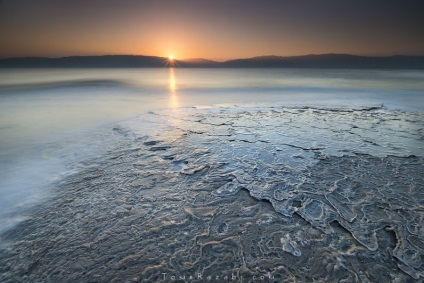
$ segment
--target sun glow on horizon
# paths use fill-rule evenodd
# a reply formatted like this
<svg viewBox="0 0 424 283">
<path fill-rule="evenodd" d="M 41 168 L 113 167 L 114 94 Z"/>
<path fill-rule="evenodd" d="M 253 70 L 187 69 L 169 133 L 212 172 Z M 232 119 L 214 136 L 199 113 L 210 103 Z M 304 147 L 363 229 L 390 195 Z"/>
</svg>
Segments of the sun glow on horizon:
<svg viewBox="0 0 424 283">
<path fill-rule="evenodd" d="M 169 55 L 168 58 L 171 62 L 172 61 L 174 60 L 174 56 L 173 55 Z"/>
</svg>

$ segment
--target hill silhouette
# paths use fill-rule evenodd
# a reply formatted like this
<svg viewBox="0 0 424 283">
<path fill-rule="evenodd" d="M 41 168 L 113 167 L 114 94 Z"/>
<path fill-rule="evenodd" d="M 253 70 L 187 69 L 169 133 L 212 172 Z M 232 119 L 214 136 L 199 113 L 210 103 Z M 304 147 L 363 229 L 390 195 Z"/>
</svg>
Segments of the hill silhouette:
<svg viewBox="0 0 424 283">
<path fill-rule="evenodd" d="M 398 69 L 424 69 L 424 56 L 407 56 L 399 55 L 383 57 L 377 57 L 361 56 L 345 54 L 323 54 L 319 55 L 314 55 L 292 56 L 287 57 L 270 55 L 271 56 L 261 56 L 250 58 L 230 60 L 223 62 L 218 62 L 201 58 L 196 58 L 170 61 L 165 57 L 134 55 L 115 55 L 93 56 L 74 56 L 58 58 L 34 57 L 27 57 L 0 59 L 0 68 L 144 68 L 167 67 L 171 66 L 185 68 L 331 68 Z"/>
</svg>

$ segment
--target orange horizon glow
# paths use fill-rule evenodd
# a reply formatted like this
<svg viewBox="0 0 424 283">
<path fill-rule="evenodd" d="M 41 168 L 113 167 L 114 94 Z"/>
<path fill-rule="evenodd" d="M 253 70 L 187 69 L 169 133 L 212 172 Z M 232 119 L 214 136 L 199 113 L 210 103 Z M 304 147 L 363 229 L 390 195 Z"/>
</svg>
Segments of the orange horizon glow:
<svg viewBox="0 0 424 283">
<path fill-rule="evenodd" d="M 202 58 L 219 61 L 224 61 L 233 59 L 248 58 L 267 55 L 286 56 L 298 56 L 310 54 L 318 54 L 337 53 L 368 56 L 414 55 L 420 55 L 424 53 L 417 50 L 417 52 L 406 52 L 399 47 L 393 42 L 391 51 L 384 52 L 380 52 L 367 46 L 337 46 L 330 48 L 325 44 L 320 42 L 316 44 L 314 50 L 311 50 L 309 44 L 295 44 L 277 45 L 265 48 L 259 42 L 241 46 L 241 43 L 228 42 L 219 46 L 216 46 L 207 42 L 194 42 L 193 39 L 187 39 L 187 46 L 183 46 L 176 48 L 172 55 L 160 55 L 163 54 L 170 54 L 161 46 L 165 45 L 165 38 L 157 43 L 152 41 L 146 48 L 146 42 L 140 40 L 135 43 L 119 44 L 110 44 L 107 40 L 91 41 L 90 39 L 84 40 L 84 46 L 75 46 L 63 44 L 69 39 L 59 37 L 59 40 L 53 43 L 49 41 L 34 43 L 38 41 L 29 36 L 18 40 L 14 42 L 11 41 L 4 43 L 3 53 L 0 57 L 48 57 L 53 58 L 74 56 L 127 55 L 159 56 L 167 58 L 170 63 L 178 58 L 186 59 L 195 58 Z M 34 46 L 30 51 L 25 47 Z M 142 50 L 135 46 L 145 46 Z M 104 42 L 104 44 L 99 44 L 99 42 Z M 132 37 L 129 33 L 128 37 Z"/>
<path fill-rule="evenodd" d="M 178 61 L 174 59 L 202 58 L 220 61 L 266 55 L 291 56 L 334 53 L 375 56 L 404 55 L 417 55 L 424 54 L 424 36 L 419 27 L 422 19 L 417 2 L 401 1 L 388 5 L 388 10 L 379 17 L 374 16 L 383 8 L 377 3 L 355 3 L 358 1 L 344 1 L 339 4 L 313 4 L 305 6 L 303 1 L 192 1 L 132 1 L 127 5 L 122 5 L 121 1 L 84 0 L 65 1 L 43 0 L 43 5 L 18 1 L 1 1 L 0 18 L 0 34 L 7 40 L 0 41 L 0 58 L 15 57 L 52 57 L 107 55 L 131 55 L 162 56 L 170 61 Z M 371 10 L 364 14 L 364 8 Z M 317 14 L 321 17 L 311 17 Z"/>
</svg>

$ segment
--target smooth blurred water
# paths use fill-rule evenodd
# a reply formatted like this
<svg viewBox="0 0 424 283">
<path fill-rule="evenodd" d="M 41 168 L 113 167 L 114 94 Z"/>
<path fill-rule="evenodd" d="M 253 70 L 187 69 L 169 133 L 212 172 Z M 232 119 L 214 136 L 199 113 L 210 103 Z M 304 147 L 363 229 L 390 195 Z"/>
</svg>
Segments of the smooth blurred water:
<svg viewBox="0 0 424 283">
<path fill-rule="evenodd" d="M 337 70 L 305 69 L 165 69 L 66 69 L 0 70 L 0 128 L 2 132 L 0 140 L 0 150 L 3 151 L 20 144 L 43 139 L 48 135 L 128 118 L 138 114 L 161 109 L 192 106 L 202 104 L 255 104 L 274 103 L 284 105 L 301 103 L 320 104 L 326 105 L 333 104 L 363 102 L 383 103 L 388 107 L 424 110 L 424 72 L 420 71 Z"/>
<path fill-rule="evenodd" d="M 424 111 L 424 71 L 372 70 L 283 69 L 164 69 L 26 69 L 0 70 L 0 221 L 4 225 L 5 214 L 15 215 L 17 205 L 25 207 L 44 196 L 46 186 L 56 180 L 80 162 L 101 153 L 113 143 L 113 137 L 103 131 L 103 126 L 139 115 L 160 110 L 203 105 L 218 105 L 262 106 L 270 105 L 293 106 L 346 107 L 378 104 L 390 109 L 400 109 L 408 111 Z"/>
</svg>

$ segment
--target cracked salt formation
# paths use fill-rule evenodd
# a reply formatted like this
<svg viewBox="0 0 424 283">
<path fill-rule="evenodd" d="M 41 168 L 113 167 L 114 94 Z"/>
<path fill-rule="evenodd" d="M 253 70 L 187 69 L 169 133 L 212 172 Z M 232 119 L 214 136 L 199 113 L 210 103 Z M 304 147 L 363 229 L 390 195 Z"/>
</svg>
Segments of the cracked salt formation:
<svg viewBox="0 0 424 283">
<path fill-rule="evenodd" d="M 57 183 L 58 194 L 47 203 L 35 210 L 32 218 L 2 236 L 3 246 L 0 255 L 0 281 L 12 282 L 19 278 L 29 282 L 57 282 L 64 278 L 68 281 L 93 282 L 163 282 L 163 275 L 185 276 L 185 282 L 202 281 L 188 278 L 200 273 L 202 277 L 234 274 L 240 282 L 251 282 L 254 275 L 272 276 L 271 282 L 315 281 L 334 282 L 401 282 L 424 281 L 424 200 L 423 196 L 424 114 L 394 111 L 379 108 L 335 109 L 303 108 L 235 108 L 185 109 L 178 111 L 165 111 L 120 123 L 110 130 L 121 138 L 120 143 L 106 154 L 92 161 L 91 165 Z"/>
</svg>

